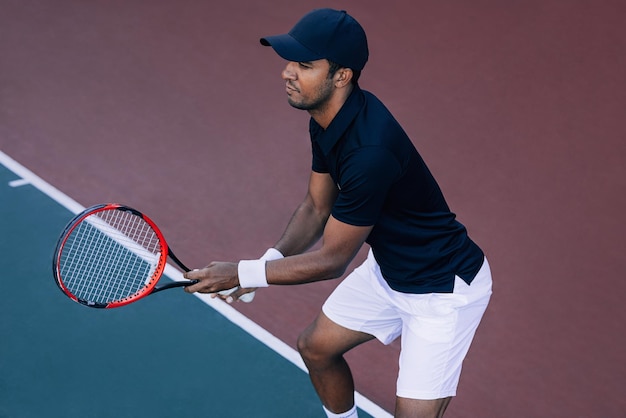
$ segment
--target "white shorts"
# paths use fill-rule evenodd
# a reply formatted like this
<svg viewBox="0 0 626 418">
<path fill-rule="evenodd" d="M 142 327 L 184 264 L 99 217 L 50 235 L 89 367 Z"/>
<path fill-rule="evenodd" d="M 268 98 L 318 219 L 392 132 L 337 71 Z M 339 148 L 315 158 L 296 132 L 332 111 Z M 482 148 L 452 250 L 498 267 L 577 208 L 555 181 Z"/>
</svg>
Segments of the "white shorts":
<svg viewBox="0 0 626 418">
<path fill-rule="evenodd" d="M 396 395 L 400 397 L 425 400 L 455 396 L 463 362 L 477 328 L 488 304 L 492 290 L 491 273 L 487 259 L 469 287 L 461 278 L 456 277 L 453 293 L 408 294 L 392 290 L 383 279 L 379 267 L 370 250 L 367 260 L 350 274 L 333 292 L 323 306 L 323 312 L 329 319 L 343 327 L 372 335 L 386 345 L 402 335 Z"/>
</svg>

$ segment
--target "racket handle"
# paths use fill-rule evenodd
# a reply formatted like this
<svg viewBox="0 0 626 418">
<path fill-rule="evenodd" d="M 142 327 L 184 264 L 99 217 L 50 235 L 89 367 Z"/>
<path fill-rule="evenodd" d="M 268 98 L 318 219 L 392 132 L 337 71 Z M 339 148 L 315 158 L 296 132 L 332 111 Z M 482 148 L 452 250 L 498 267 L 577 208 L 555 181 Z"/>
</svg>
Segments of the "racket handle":
<svg viewBox="0 0 626 418">
<path fill-rule="evenodd" d="M 199 282 L 199 280 L 188 280 L 184 281 L 175 281 L 165 284 L 164 285 L 155 287 L 151 293 L 155 293 L 164 290 L 177 287 L 184 287 L 189 286 L 195 284 Z"/>
</svg>

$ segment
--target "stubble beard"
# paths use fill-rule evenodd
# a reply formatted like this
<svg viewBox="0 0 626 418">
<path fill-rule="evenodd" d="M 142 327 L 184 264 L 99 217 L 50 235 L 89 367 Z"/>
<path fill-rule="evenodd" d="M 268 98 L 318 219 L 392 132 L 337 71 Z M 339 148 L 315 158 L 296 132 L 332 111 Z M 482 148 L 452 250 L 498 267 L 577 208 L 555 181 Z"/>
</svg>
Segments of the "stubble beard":
<svg viewBox="0 0 626 418">
<path fill-rule="evenodd" d="M 319 86 L 314 97 L 308 101 L 306 100 L 296 101 L 290 96 L 288 96 L 288 103 L 293 107 L 300 110 L 305 110 L 311 112 L 318 112 L 322 110 L 326 107 L 331 96 L 333 91 L 332 86 L 332 80 L 328 79 L 326 82 Z"/>
</svg>

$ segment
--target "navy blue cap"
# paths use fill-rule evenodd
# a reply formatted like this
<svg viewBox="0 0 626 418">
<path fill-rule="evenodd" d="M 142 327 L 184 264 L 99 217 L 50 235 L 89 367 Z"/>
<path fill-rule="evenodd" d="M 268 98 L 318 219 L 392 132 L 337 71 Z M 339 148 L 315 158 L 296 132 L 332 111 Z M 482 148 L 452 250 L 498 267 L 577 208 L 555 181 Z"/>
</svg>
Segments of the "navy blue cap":
<svg viewBox="0 0 626 418">
<path fill-rule="evenodd" d="M 313 61 L 321 59 L 327 59 L 347 68 L 359 71 L 363 69 L 368 59 L 368 49 L 366 35 L 360 24 L 345 11 L 340 11 L 326 8 L 311 11 L 307 14 L 286 34 L 265 37 L 260 39 L 261 45 L 270 46 L 283 58 L 289 61 L 300 62 Z"/>
</svg>

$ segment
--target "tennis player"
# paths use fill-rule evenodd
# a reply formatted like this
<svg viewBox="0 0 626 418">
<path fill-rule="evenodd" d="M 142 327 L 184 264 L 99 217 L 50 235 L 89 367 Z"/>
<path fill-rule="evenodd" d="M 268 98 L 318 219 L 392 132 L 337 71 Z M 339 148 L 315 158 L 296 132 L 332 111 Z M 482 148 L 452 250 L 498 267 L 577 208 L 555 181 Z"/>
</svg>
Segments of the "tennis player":
<svg viewBox="0 0 626 418">
<path fill-rule="evenodd" d="M 311 114 L 309 128 L 312 150 L 312 168 L 306 197 L 297 209 L 278 242 L 258 260 L 242 260 L 237 263 L 213 262 L 207 267 L 184 275 L 201 282 L 185 289 L 189 292 L 212 293 L 239 286 L 229 297 L 236 299 L 246 292 L 270 285 L 290 285 L 339 278 L 365 242 L 371 247 L 366 261 L 347 276 L 326 301 L 318 317 L 299 337 L 298 348 L 328 417 L 357 417 L 353 378 L 343 355 L 356 346 L 376 338 L 387 345 L 402 334 L 395 417 L 441 417 L 457 389 L 463 361 L 490 299 L 492 282 L 489 266 L 482 251 L 468 236 L 466 229 L 450 210 L 437 183 L 409 138 L 384 105 L 372 94 L 360 88 L 358 78 L 368 59 L 367 39 L 361 25 L 345 11 L 319 9 L 308 13 L 286 34 L 262 38 L 261 42 L 287 61 L 282 75 L 289 104 Z M 318 249 L 309 250 L 321 237 L 322 243 Z"/>
</svg>

